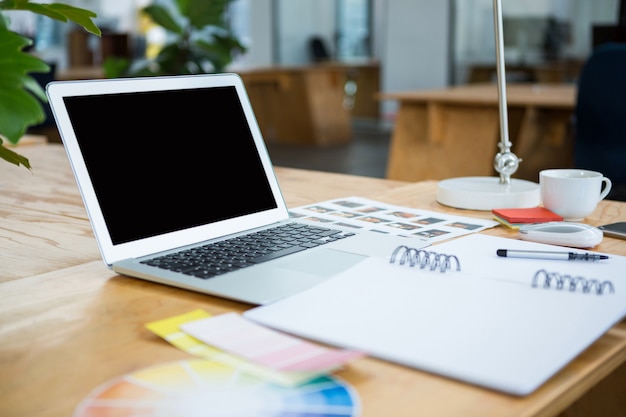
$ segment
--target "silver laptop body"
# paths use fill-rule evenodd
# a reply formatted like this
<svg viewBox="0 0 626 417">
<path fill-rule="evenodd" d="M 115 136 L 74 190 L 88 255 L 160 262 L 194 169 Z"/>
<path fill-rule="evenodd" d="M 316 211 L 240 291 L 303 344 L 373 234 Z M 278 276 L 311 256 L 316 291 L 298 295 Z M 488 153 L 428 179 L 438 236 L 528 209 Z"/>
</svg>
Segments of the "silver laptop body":
<svg viewBox="0 0 626 417">
<path fill-rule="evenodd" d="M 312 248 L 207 278 L 145 263 L 150 259 L 244 235 L 291 222 L 307 223 L 290 217 L 242 80 L 237 74 L 198 75 L 52 82 L 46 87 L 50 103 L 104 261 L 109 268 L 121 274 L 253 304 L 266 304 L 310 287 L 370 256 L 388 256 L 398 244 L 406 243 L 406 238 L 372 232 L 340 233 L 339 238 Z M 425 242 L 412 238 L 414 246 L 426 246 Z"/>
</svg>

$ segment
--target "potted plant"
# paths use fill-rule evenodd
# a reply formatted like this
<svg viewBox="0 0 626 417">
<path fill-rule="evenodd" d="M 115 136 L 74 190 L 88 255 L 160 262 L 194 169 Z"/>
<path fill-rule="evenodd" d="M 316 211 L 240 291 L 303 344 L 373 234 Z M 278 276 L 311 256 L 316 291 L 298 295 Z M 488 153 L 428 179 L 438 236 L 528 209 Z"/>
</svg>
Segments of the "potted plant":
<svg viewBox="0 0 626 417">
<path fill-rule="evenodd" d="M 92 20 L 97 15 L 88 10 L 60 3 L 33 3 L 29 0 L 0 0 L 0 158 L 18 166 L 22 165 L 30 169 L 29 160 L 3 145 L 5 139 L 15 145 L 25 133 L 29 127 L 42 122 L 46 116 L 41 103 L 46 101 L 45 93 L 42 88 L 29 74 L 39 72 L 44 73 L 50 71 L 49 66 L 42 60 L 24 50 L 33 43 L 31 39 L 9 29 L 9 19 L 4 11 L 13 10 L 19 10 L 28 11 L 64 22 L 71 21 L 79 25 L 92 34 L 100 36 L 101 32 Z"/>
<path fill-rule="evenodd" d="M 104 72 L 107 77 L 134 76 L 173 75 L 205 73 L 218 73 L 223 71 L 227 65 L 231 63 L 236 54 L 245 52 L 246 48 L 235 35 L 229 23 L 227 10 L 232 0 L 170 0 L 169 5 L 153 4 L 143 8 L 142 12 L 153 22 L 164 29 L 167 34 L 166 42 L 154 59 L 141 62 L 132 62 L 124 58 L 114 57 L 108 58 L 104 63 Z"/>
</svg>

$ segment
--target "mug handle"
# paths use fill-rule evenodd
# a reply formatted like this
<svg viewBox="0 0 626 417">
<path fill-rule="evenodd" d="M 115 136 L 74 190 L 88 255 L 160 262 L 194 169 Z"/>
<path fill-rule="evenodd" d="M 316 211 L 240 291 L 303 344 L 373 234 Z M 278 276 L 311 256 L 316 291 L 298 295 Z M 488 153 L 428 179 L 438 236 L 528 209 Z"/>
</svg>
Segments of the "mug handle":
<svg viewBox="0 0 626 417">
<path fill-rule="evenodd" d="M 610 191 L 612 187 L 612 183 L 610 179 L 606 177 L 602 177 L 602 182 L 604 185 L 605 186 L 600 195 L 599 200 L 599 201 L 604 199 L 608 194 Z"/>
</svg>

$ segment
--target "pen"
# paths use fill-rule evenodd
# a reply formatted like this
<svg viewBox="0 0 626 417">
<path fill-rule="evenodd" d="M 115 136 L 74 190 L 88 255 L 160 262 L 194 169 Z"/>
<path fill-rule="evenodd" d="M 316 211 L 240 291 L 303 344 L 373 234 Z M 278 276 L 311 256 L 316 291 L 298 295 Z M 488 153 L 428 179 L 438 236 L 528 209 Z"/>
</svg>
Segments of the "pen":
<svg viewBox="0 0 626 417">
<path fill-rule="evenodd" d="M 509 250 L 505 249 L 497 249 L 497 255 L 501 257 L 522 258 L 540 259 L 563 260 L 577 260 L 594 261 L 608 259 L 608 255 L 604 255 L 589 253 L 585 253 L 546 251 Z"/>
</svg>

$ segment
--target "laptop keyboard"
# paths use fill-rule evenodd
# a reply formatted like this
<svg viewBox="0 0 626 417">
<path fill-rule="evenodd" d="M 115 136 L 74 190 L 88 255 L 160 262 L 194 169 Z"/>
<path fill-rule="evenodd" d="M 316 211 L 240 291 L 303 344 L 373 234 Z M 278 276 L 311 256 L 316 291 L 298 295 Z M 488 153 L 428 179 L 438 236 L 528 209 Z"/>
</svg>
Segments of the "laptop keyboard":
<svg viewBox="0 0 626 417">
<path fill-rule="evenodd" d="M 289 223 L 249 234 L 154 258 L 141 262 L 152 266 L 206 279 L 231 271 L 247 267 L 348 237 L 355 234 L 335 229 L 307 225 L 299 223 Z"/>
</svg>

